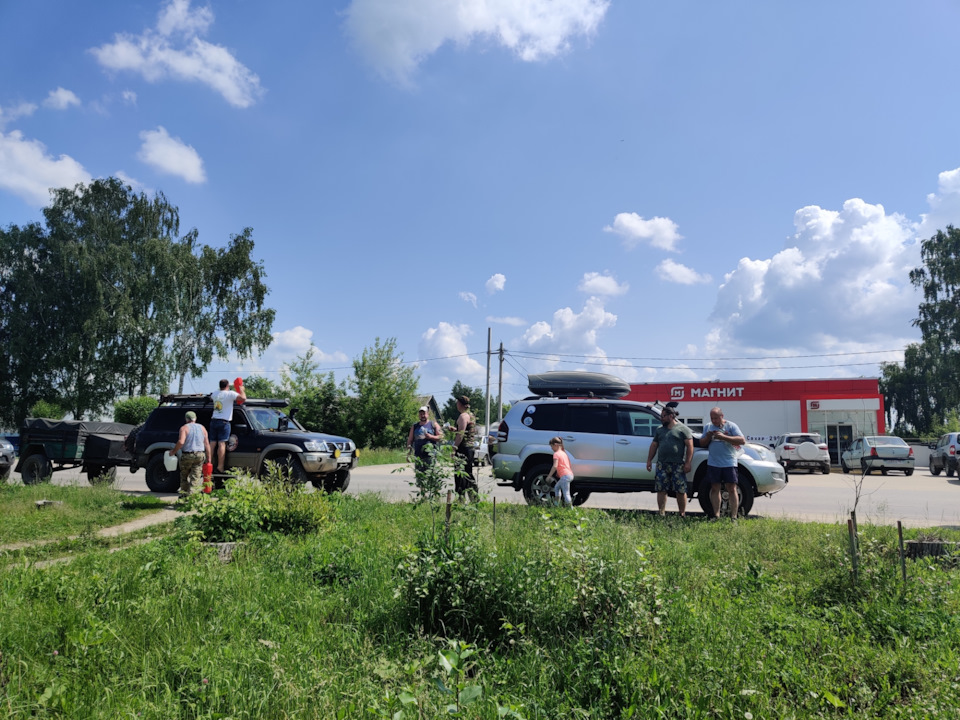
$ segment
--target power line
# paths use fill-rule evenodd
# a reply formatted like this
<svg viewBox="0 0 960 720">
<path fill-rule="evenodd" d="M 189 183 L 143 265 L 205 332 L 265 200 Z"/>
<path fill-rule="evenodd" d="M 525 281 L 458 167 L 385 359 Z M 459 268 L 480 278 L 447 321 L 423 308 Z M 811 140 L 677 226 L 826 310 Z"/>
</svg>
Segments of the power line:
<svg viewBox="0 0 960 720">
<path fill-rule="evenodd" d="M 864 351 L 856 351 L 836 353 L 798 354 L 793 355 L 728 357 L 714 358 L 710 357 L 704 358 L 688 358 L 692 361 L 756 360 L 774 360 L 849 356 L 860 355 L 890 353 L 904 353 L 904 348 L 897 349 Z M 611 356 L 584 355 L 557 353 L 547 353 L 532 351 L 515 351 L 533 359 L 542 357 L 553 358 L 569 357 L 586 359 L 625 360 L 650 361 L 670 361 L 676 358 L 648 357 Z"/>
</svg>

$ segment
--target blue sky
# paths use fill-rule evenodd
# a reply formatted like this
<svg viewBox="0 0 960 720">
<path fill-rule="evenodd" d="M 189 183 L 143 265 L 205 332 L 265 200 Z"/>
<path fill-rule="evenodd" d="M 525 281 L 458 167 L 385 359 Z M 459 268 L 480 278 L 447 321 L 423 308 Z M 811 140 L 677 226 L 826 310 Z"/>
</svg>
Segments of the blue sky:
<svg viewBox="0 0 960 720">
<path fill-rule="evenodd" d="M 919 241 L 960 220 L 960 74 L 955 50 L 960 4 L 954 0 L 776 3 L 643 2 L 634 0 L 353 0 L 304 1 L 0 1 L 0 225 L 39 221 L 48 190 L 115 174 L 148 194 L 160 189 L 180 209 L 182 230 L 196 227 L 202 242 L 217 246 L 250 225 L 277 313 L 274 345 L 258 359 L 215 361 L 207 378 L 187 382 L 189 391 L 210 389 L 216 377 L 260 372 L 277 380 L 282 364 L 315 345 L 320 366 L 344 377 L 351 360 L 377 338 L 395 337 L 406 361 L 417 361 L 422 391 L 446 397 L 454 380 L 483 385 L 487 331 L 508 350 L 504 396 L 522 396 L 525 372 L 584 368 L 641 381 L 872 376 L 920 335 L 911 325 L 919 302 L 907 273 L 920 262 Z"/>
</svg>

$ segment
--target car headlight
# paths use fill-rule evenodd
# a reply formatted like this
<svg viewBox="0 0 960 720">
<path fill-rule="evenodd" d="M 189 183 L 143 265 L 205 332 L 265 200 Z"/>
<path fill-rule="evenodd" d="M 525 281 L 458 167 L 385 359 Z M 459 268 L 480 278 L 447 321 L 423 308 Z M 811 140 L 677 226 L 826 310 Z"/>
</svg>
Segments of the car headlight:
<svg viewBox="0 0 960 720">
<path fill-rule="evenodd" d="M 328 452 L 329 450 L 327 443 L 320 441 L 304 441 L 304 447 L 307 451 L 318 452 Z"/>
<path fill-rule="evenodd" d="M 0 442 L 0 448 L 1 450 L 13 452 L 13 446 L 10 442 L 2 441 L 4 442 Z"/>
</svg>

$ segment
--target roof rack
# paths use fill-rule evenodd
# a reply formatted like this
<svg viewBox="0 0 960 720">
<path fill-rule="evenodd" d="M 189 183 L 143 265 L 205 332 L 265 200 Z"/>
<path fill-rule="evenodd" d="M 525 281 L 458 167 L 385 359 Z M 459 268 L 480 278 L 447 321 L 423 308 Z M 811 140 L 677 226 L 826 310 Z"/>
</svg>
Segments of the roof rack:
<svg viewBox="0 0 960 720">
<path fill-rule="evenodd" d="M 160 396 L 160 404 L 170 406 L 183 406 L 200 407 L 211 405 L 213 401 L 210 394 L 169 394 Z M 271 398 L 259 399 L 249 398 L 242 404 L 250 406 L 283 408 L 290 404 L 289 399 L 279 398 Z"/>
</svg>

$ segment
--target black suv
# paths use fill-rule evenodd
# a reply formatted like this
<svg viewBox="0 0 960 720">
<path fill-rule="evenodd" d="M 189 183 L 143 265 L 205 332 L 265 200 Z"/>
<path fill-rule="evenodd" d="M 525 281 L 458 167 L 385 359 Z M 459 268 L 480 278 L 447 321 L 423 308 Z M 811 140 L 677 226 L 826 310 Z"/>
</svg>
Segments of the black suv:
<svg viewBox="0 0 960 720">
<path fill-rule="evenodd" d="M 307 431 L 295 419 L 280 411 L 290 403 L 283 399 L 248 399 L 241 405 L 235 405 L 225 461 L 225 469 L 239 468 L 255 475 L 264 474 L 266 461 L 273 461 L 287 468 L 294 479 L 300 482 L 310 481 L 316 487 L 330 492 L 346 490 L 350 481 L 350 471 L 356 466 L 358 454 L 355 443 L 349 439 Z M 132 472 L 141 467 L 146 468 L 146 484 L 152 492 L 175 492 L 179 486 L 179 471 L 167 471 L 164 465 L 164 454 L 176 444 L 180 427 L 184 424 L 186 411 L 191 410 L 197 414 L 197 422 L 209 429 L 214 403 L 209 395 L 168 395 L 160 397 L 160 404 L 129 438 L 133 446 Z"/>
<path fill-rule="evenodd" d="M 936 443 L 930 445 L 931 451 L 929 462 L 929 470 L 932 475 L 938 475 L 945 469 L 947 477 L 952 477 L 958 470 L 958 450 L 960 450 L 960 433 L 953 432 L 942 435 Z"/>
</svg>

